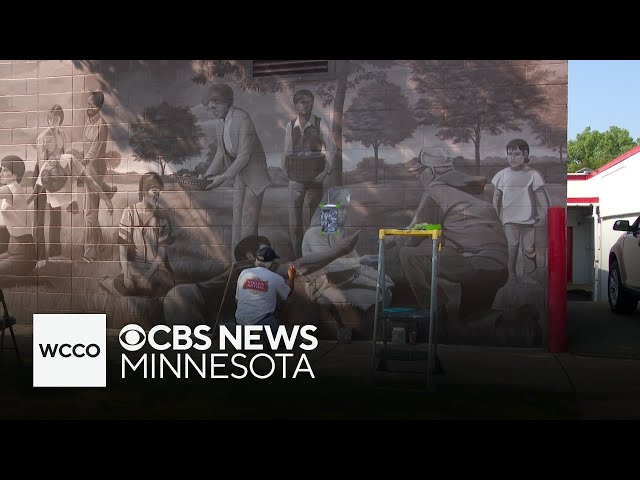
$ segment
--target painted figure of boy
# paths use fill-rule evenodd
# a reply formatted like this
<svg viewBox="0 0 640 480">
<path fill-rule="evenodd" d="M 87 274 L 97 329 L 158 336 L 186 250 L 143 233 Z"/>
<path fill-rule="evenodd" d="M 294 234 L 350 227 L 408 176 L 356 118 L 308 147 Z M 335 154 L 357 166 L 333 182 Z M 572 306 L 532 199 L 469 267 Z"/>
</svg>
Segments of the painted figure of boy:
<svg viewBox="0 0 640 480">
<path fill-rule="evenodd" d="M 509 167 L 502 169 L 493 177 L 492 182 L 495 188 L 493 199 L 493 204 L 504 226 L 508 244 L 509 260 L 508 264 L 509 278 L 508 282 L 513 283 L 517 282 L 516 265 L 519 251 L 522 246 L 525 283 L 537 283 L 532 275 L 536 268 L 535 226 L 544 224 L 549 203 L 544 187 L 545 183 L 541 174 L 535 169 L 529 166 L 529 144 L 523 139 L 514 139 L 508 143 L 506 150 Z"/>
</svg>

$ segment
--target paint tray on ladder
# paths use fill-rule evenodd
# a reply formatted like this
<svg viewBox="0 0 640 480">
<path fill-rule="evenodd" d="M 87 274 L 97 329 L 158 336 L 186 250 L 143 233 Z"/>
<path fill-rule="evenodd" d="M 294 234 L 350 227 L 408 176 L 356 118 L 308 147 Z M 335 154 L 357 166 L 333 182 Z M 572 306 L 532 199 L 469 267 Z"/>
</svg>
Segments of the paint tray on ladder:
<svg viewBox="0 0 640 480">
<path fill-rule="evenodd" d="M 387 324 L 386 331 L 393 333 L 394 329 L 401 328 L 406 332 L 406 339 L 408 343 L 412 344 L 424 339 L 427 333 L 428 326 L 428 322 L 430 314 L 429 309 L 418 309 L 406 307 L 392 307 L 384 309 L 381 313 L 381 320 Z"/>
</svg>

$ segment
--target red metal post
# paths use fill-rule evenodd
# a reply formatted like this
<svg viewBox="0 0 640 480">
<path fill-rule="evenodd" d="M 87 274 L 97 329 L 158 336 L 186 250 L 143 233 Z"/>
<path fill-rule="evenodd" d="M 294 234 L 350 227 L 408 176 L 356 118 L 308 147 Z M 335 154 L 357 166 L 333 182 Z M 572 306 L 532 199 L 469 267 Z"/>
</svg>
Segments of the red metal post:
<svg viewBox="0 0 640 480">
<path fill-rule="evenodd" d="M 572 272 L 573 250 L 573 227 L 567 227 L 567 238 L 566 236 L 567 248 L 566 260 L 567 268 L 567 282 L 572 284 Z"/>
<path fill-rule="evenodd" d="M 567 320 L 566 316 L 567 302 L 566 284 L 567 280 L 566 239 L 566 207 L 550 207 L 548 211 L 548 294 L 547 302 L 548 315 L 548 348 L 551 353 L 565 352 L 567 348 Z"/>
</svg>

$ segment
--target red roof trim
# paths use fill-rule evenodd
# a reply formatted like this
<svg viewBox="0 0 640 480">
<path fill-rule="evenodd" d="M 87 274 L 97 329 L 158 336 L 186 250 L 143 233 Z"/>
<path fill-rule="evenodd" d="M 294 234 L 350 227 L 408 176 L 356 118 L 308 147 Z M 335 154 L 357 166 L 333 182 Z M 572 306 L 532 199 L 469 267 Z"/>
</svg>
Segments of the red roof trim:
<svg viewBox="0 0 640 480">
<path fill-rule="evenodd" d="M 599 203 L 599 197 L 568 197 L 567 199 L 567 203 L 584 203 L 586 204 Z"/>
<path fill-rule="evenodd" d="M 639 145 L 624 153 L 615 159 L 600 167 L 593 172 L 587 175 L 585 179 L 591 178 L 609 169 L 633 155 L 640 152 L 640 145 Z"/>
<path fill-rule="evenodd" d="M 577 175 L 567 175 L 567 180 L 570 181 L 578 181 L 587 180 L 591 176 L 587 174 L 579 174 Z"/>
</svg>

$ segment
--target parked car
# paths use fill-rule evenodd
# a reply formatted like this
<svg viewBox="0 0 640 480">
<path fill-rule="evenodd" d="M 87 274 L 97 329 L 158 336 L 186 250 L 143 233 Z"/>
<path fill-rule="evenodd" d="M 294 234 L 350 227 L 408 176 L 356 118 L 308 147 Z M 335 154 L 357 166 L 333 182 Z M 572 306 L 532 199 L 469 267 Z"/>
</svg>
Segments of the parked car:
<svg viewBox="0 0 640 480">
<path fill-rule="evenodd" d="M 636 309 L 640 295 L 640 218 L 639 216 L 631 226 L 628 220 L 616 220 L 613 227 L 614 230 L 624 232 L 611 248 L 609 255 L 608 300 L 611 310 L 615 313 L 631 313 Z"/>
</svg>

